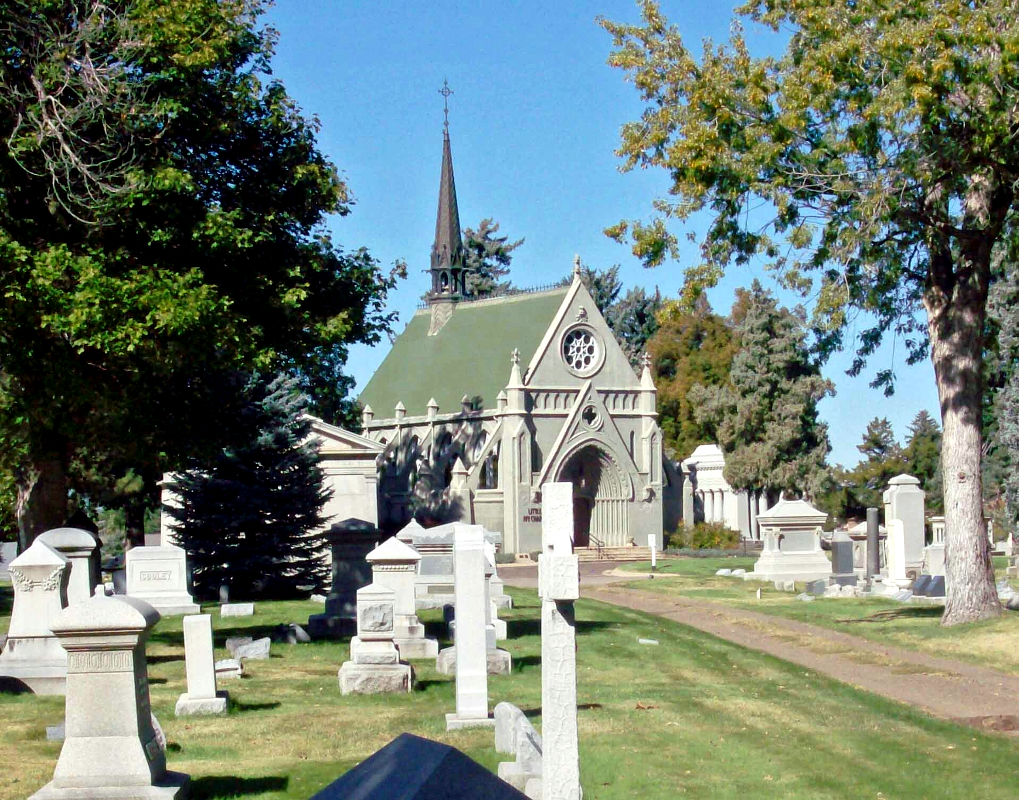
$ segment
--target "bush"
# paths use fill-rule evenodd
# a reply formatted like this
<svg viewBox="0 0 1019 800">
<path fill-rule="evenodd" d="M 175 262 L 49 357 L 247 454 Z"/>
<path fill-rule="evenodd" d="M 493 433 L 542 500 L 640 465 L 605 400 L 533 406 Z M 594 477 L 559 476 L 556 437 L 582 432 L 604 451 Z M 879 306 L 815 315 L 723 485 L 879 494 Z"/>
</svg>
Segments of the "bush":
<svg viewBox="0 0 1019 800">
<path fill-rule="evenodd" d="M 514 553 L 504 553 L 500 552 L 496 554 L 495 559 L 496 564 L 508 564 L 516 562 L 516 557 Z"/>
<path fill-rule="evenodd" d="M 741 540 L 739 532 L 726 528 L 722 523 L 698 523 L 691 529 L 682 526 L 668 536 L 667 547 L 673 548 L 714 549 L 724 550 L 737 548 Z"/>
</svg>

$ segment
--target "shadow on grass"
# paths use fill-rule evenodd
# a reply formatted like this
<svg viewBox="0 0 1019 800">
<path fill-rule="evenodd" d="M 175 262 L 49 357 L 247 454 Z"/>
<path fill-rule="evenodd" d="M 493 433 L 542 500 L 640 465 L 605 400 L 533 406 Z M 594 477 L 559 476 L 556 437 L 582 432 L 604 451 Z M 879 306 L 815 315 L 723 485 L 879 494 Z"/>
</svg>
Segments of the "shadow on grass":
<svg viewBox="0 0 1019 800">
<path fill-rule="evenodd" d="M 189 797 L 193 800 L 209 800 L 213 798 L 236 797 L 274 792 L 282 792 L 287 790 L 289 783 L 289 778 L 285 776 L 268 776 L 253 778 L 244 778 L 232 776 L 205 776 L 191 781 Z"/>
<path fill-rule="evenodd" d="M 159 678 L 149 677 L 147 682 L 151 685 L 160 685 L 168 683 L 167 679 Z"/>
<path fill-rule="evenodd" d="M 449 680 L 425 679 L 415 681 L 414 688 L 415 691 L 428 692 L 432 687 L 447 686 L 453 681 Z"/>
<path fill-rule="evenodd" d="M 527 656 L 521 656 L 513 659 L 513 666 L 515 671 L 519 668 L 540 666 L 541 662 L 541 657 L 538 655 L 531 655 Z"/>
<path fill-rule="evenodd" d="M 13 607 L 13 587 L 9 584 L 0 584 L 0 615 L 10 615 Z"/>
<path fill-rule="evenodd" d="M 184 661 L 185 659 L 183 655 L 148 655 L 146 661 L 147 659 L 148 664 L 160 664 L 180 661 Z"/>
<path fill-rule="evenodd" d="M 272 710 L 281 706 L 280 701 L 275 701 L 260 703 L 246 703 L 234 700 L 230 704 L 237 712 L 242 713 L 266 710 Z"/>
<path fill-rule="evenodd" d="M 524 636 L 541 636 L 541 619 L 508 619 L 507 624 L 507 638 L 512 639 Z M 578 620 L 576 624 L 577 634 L 584 634 L 601 629 L 614 627 L 616 623 L 611 621 L 595 620 Z"/>
<path fill-rule="evenodd" d="M 848 624 L 857 623 L 876 623 L 903 620 L 939 619 L 943 616 L 944 608 L 937 606 L 921 606 L 919 607 L 908 607 L 900 609 L 892 609 L 880 611 L 864 617 L 858 618 L 836 619 L 835 622 Z"/>
</svg>

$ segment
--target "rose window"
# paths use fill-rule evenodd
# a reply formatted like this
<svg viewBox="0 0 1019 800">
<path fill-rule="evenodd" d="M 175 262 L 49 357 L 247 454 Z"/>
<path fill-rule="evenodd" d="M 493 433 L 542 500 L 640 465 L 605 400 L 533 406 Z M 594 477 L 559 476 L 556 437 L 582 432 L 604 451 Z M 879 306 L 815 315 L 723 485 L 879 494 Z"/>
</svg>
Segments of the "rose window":
<svg viewBox="0 0 1019 800">
<path fill-rule="evenodd" d="M 591 332 L 584 329 L 576 329 L 568 334 L 563 341 L 563 356 L 568 367 L 574 371 L 580 373 L 587 372 L 596 364 L 598 356 L 598 344 Z"/>
</svg>

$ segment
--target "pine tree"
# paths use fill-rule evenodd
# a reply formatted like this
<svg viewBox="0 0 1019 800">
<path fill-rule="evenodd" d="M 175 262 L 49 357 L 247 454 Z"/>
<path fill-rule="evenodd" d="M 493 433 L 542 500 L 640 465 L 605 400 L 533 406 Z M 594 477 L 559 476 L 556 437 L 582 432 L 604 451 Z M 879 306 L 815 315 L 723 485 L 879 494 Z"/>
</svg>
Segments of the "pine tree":
<svg viewBox="0 0 1019 800">
<path fill-rule="evenodd" d="M 858 449 L 864 457 L 854 468 L 841 476 L 847 490 L 845 513 L 849 516 L 857 517 L 865 515 L 867 507 L 882 507 L 883 493 L 890 479 L 909 470 L 901 448 L 896 439 L 888 418 L 874 418 L 868 424 Z"/>
<path fill-rule="evenodd" d="M 323 590 L 330 571 L 322 555 L 326 539 L 316 532 L 327 522 L 321 512 L 327 498 L 315 442 L 309 438 L 312 420 L 305 414 L 309 399 L 298 391 L 296 378 L 280 375 L 269 381 L 253 376 L 246 387 L 248 402 L 241 413 L 246 439 L 221 451 L 210 464 L 196 465 L 179 475 L 169 487 L 181 497 L 181 509 L 166 508 L 175 519 L 178 541 L 187 552 L 198 594 L 211 597 L 223 583 L 230 586 L 232 596 L 290 598 Z"/>
<path fill-rule="evenodd" d="M 652 295 L 640 287 L 634 287 L 609 308 L 606 320 L 633 366 L 638 366 L 650 340 L 659 329 L 657 314 L 663 304 L 663 299 L 657 287 Z"/>
<path fill-rule="evenodd" d="M 926 494 L 926 508 L 933 513 L 940 513 L 943 507 L 943 487 L 940 467 L 941 437 L 940 427 L 933 417 L 925 410 L 920 410 L 909 427 L 909 434 L 903 456 L 907 473 L 919 479 Z"/>
<path fill-rule="evenodd" d="M 509 274 L 513 251 L 524 243 L 524 238 L 509 243 L 509 236 L 496 236 L 499 230 L 499 223 L 490 218 L 481 219 L 477 229 L 466 228 L 464 232 L 464 244 L 466 268 L 466 288 L 468 296 L 477 297 L 485 297 L 502 294 L 512 287 L 511 282 L 501 280 Z"/>
<path fill-rule="evenodd" d="M 738 311 L 739 350 L 733 359 L 728 386 L 693 386 L 689 396 L 698 420 L 717 422 L 718 442 L 726 457 L 724 477 L 735 490 L 780 490 L 815 497 L 824 489 L 828 476 L 824 461 L 830 449 L 826 425 L 818 420 L 817 405 L 821 399 L 835 391 L 831 383 L 822 377 L 818 365 L 809 357 L 803 321 L 786 308 L 780 308 L 774 297 L 755 280 L 749 290 L 738 290 L 734 310 Z"/>
<path fill-rule="evenodd" d="M 591 295 L 600 313 L 608 320 L 611 308 L 616 302 L 622 290 L 622 283 L 619 277 L 619 265 L 614 265 L 605 270 L 593 269 L 585 265 L 581 269 L 581 280 Z"/>
</svg>

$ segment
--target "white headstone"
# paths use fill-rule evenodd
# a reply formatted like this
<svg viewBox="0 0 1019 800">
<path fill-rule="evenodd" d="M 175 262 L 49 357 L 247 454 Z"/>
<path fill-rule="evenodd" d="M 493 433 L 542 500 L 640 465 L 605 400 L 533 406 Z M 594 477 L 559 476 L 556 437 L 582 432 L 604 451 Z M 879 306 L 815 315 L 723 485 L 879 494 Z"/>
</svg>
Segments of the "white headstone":
<svg viewBox="0 0 1019 800">
<path fill-rule="evenodd" d="M 67 693 L 65 707 L 66 736 L 51 782 L 31 796 L 30 800 L 177 800 L 187 795 L 188 775 L 166 771 L 165 754 L 152 723 L 144 643 L 160 616 L 150 605 L 136 598 L 96 595 L 87 601 L 62 610 L 53 623 L 53 630 L 68 654 Z"/>
<path fill-rule="evenodd" d="M 920 488 L 920 480 L 912 476 L 903 474 L 891 479 L 883 495 L 885 524 L 888 528 L 890 520 L 900 520 L 903 524 L 904 568 L 907 574 L 915 578 L 919 575 L 923 561 L 925 541 L 925 494 Z"/>
<path fill-rule="evenodd" d="M 357 624 L 357 636 L 353 637 L 350 644 L 350 660 L 342 664 L 338 676 L 342 694 L 358 693 L 369 694 L 400 692 L 410 692 L 413 687 L 414 677 L 412 667 L 400 661 L 399 653 L 394 643 L 396 628 L 396 610 L 395 593 L 391 588 L 373 583 L 358 590 L 356 594 Z"/>
<path fill-rule="evenodd" d="M 908 586 L 910 582 L 907 573 L 908 566 L 907 555 L 907 538 L 904 523 L 898 519 L 887 520 L 886 526 L 888 530 L 887 541 L 888 567 L 888 576 L 889 580 L 900 586 Z"/>
<path fill-rule="evenodd" d="M 412 547 L 395 537 L 387 540 L 370 552 L 366 558 L 372 569 L 373 583 L 390 588 L 395 594 L 394 642 L 402 659 L 433 658 L 438 655 L 438 641 L 425 637 L 425 628 L 417 616 L 415 600 L 417 569 L 422 556 Z"/>
<path fill-rule="evenodd" d="M 70 574 L 70 561 L 38 538 L 25 552 L 11 562 L 9 568 L 14 588 L 14 602 L 6 644 L 0 656 L 0 676 L 12 678 L 24 684 L 36 694 L 64 694 L 67 669 L 67 656 L 51 629 L 52 622 L 67 604 L 67 590 Z"/>
<path fill-rule="evenodd" d="M 571 483 L 547 483 L 542 486 L 542 508 L 544 552 L 539 557 L 539 595 L 541 599 L 542 665 L 542 737 L 545 744 L 543 756 L 542 800 L 581 800 L 577 700 L 576 634 L 573 602 L 579 598 L 579 560 L 572 552 L 573 528 L 573 488 Z"/>
<path fill-rule="evenodd" d="M 188 615 L 183 621 L 186 663 L 187 691 L 179 697 L 175 709 L 175 716 L 219 714 L 226 712 L 228 699 L 226 692 L 217 692 L 216 672 L 213 648 L 211 616 L 207 614 Z"/>
<path fill-rule="evenodd" d="M 95 560 L 93 555 L 98 545 L 94 536 L 88 531 L 76 528 L 60 528 L 47 531 L 37 537 L 37 541 L 42 541 L 70 560 L 70 577 L 68 582 L 67 597 L 68 605 L 82 602 L 92 596 L 99 581 L 99 575 L 95 574 L 94 564 Z"/>
<path fill-rule="evenodd" d="M 159 547 L 135 547 L 126 551 L 127 595 L 141 599 L 153 606 L 163 616 L 199 613 L 200 608 L 187 591 L 187 570 L 186 553 L 182 548 L 172 545 L 164 545 Z"/>
<path fill-rule="evenodd" d="M 489 718 L 487 684 L 488 671 L 486 649 L 486 610 L 484 532 L 482 526 L 458 524 L 454 525 L 454 572 L 457 614 L 455 631 L 456 685 L 456 713 L 446 715 L 447 730 L 481 726 L 494 726 L 494 719 Z"/>
<path fill-rule="evenodd" d="M 764 545 L 762 552 L 752 571 L 743 576 L 745 580 L 790 581 L 807 581 L 829 578 L 832 574 L 832 565 L 821 548 L 820 535 L 828 514 L 813 507 L 805 500 L 782 499 L 768 511 L 759 513 L 757 518 Z"/>
</svg>

